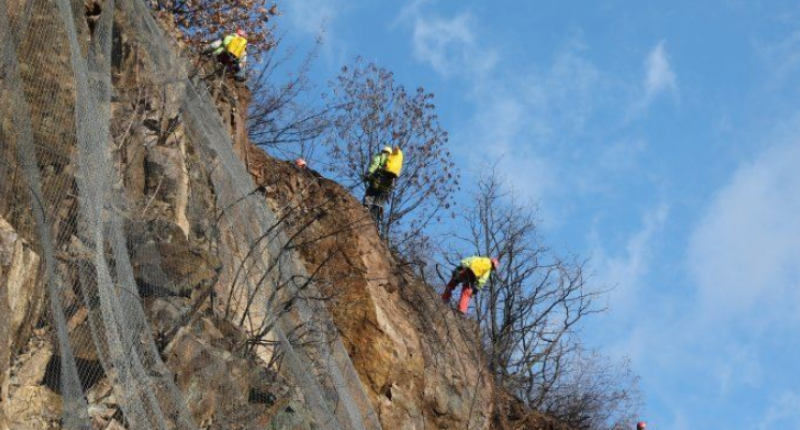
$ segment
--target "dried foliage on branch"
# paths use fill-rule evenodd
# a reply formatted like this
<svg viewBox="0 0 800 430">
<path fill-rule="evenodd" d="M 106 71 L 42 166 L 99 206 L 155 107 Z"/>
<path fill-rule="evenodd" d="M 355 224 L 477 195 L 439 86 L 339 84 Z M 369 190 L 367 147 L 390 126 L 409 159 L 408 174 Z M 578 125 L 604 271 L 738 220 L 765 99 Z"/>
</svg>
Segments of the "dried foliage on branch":
<svg viewBox="0 0 800 430">
<path fill-rule="evenodd" d="M 433 101 L 434 95 L 421 88 L 409 93 L 402 85 L 396 83 L 392 72 L 375 64 L 357 59 L 351 67 L 344 67 L 339 75 L 331 84 L 333 93 L 331 105 L 337 107 L 332 113 L 332 126 L 329 145 L 330 155 L 333 162 L 330 170 L 341 180 L 352 187 L 361 183 L 371 159 L 384 146 L 400 146 L 405 155 L 404 168 L 386 207 L 382 231 L 400 251 L 413 248 L 427 226 L 452 208 L 455 193 L 459 188 L 459 174 L 447 147 L 448 134 L 440 125 Z"/>
<path fill-rule="evenodd" d="M 182 33 L 185 43 L 196 50 L 201 50 L 209 43 L 239 29 L 244 29 L 248 34 L 248 53 L 257 59 L 272 47 L 274 42 L 272 19 L 278 15 L 277 5 L 268 0 L 148 0 L 149 6 L 162 18 L 166 17 L 171 18 Z"/>
<path fill-rule="evenodd" d="M 520 204 L 506 191 L 496 172 L 492 171 L 480 178 L 472 207 L 465 210 L 466 234 L 456 235 L 477 254 L 496 256 L 501 260 L 501 267 L 476 297 L 475 308 L 489 359 L 489 366 L 497 384 L 503 386 L 533 409 L 567 422 L 580 430 L 608 430 L 629 417 L 638 400 L 634 379 L 629 385 L 623 372 L 612 366 L 591 366 L 591 361 L 584 353 L 576 332 L 577 327 L 588 315 L 603 311 L 595 303 L 604 292 L 590 289 L 586 284 L 582 261 L 562 258 L 547 249 L 539 236 L 534 206 Z"/>
</svg>

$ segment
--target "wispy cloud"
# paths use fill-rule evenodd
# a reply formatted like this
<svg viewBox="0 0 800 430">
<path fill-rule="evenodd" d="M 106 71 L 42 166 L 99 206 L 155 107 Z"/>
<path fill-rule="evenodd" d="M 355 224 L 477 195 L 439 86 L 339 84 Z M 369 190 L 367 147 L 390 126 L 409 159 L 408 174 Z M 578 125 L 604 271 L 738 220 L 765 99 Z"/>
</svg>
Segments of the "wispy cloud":
<svg viewBox="0 0 800 430">
<path fill-rule="evenodd" d="M 537 201 L 559 195 L 567 188 L 574 185 L 569 170 L 578 166 L 564 163 L 563 157 L 574 156 L 573 139 L 582 134 L 588 119 L 595 109 L 596 92 L 600 86 L 600 74 L 596 67 L 581 55 L 583 47 L 578 39 L 563 46 L 546 68 L 531 66 L 526 69 L 501 69 L 472 83 L 468 98 L 475 108 L 471 118 L 454 137 L 455 143 L 465 148 L 485 148 L 476 161 L 483 162 L 488 154 L 493 158 L 501 158 L 499 168 L 507 173 L 508 181 L 521 197 Z M 545 222 L 553 222 L 557 217 L 547 213 L 552 206 L 542 206 Z"/>
<path fill-rule="evenodd" d="M 337 31 L 337 25 L 349 8 L 355 7 L 354 1 L 349 3 L 342 0 L 294 0 L 281 5 L 285 10 L 283 14 L 288 21 L 285 25 L 290 32 L 315 39 L 319 37 L 322 41 L 322 52 L 329 65 L 338 68 L 347 57 L 347 46 Z"/>
<path fill-rule="evenodd" d="M 785 392 L 775 399 L 760 423 L 757 430 L 766 430 L 778 428 L 789 430 L 800 430 L 800 394 L 795 392 Z"/>
<path fill-rule="evenodd" d="M 645 286 L 645 278 L 650 269 L 652 257 L 655 253 L 654 249 L 654 243 L 660 235 L 668 219 L 669 213 L 669 206 L 663 202 L 643 215 L 642 228 L 633 234 L 627 241 L 624 248 L 624 253 L 614 255 L 608 252 L 599 241 L 595 241 L 593 256 L 593 267 L 598 276 L 596 281 L 601 284 L 614 289 L 611 294 L 612 302 L 612 309 L 626 309 L 635 308 L 636 303 L 645 299 L 640 295 Z"/>
<path fill-rule="evenodd" d="M 287 9 L 284 14 L 289 20 L 293 28 L 309 35 L 316 36 L 323 28 L 331 25 L 337 17 L 339 9 L 336 1 L 318 0 L 296 0 L 287 3 L 283 6 Z"/>
<path fill-rule="evenodd" d="M 666 48 L 666 42 L 662 40 L 650 51 L 645 60 L 645 74 L 642 86 L 642 95 L 632 106 L 629 116 L 635 116 L 640 114 L 649 108 L 651 104 L 661 96 L 665 94 L 670 94 L 675 98 L 678 94 L 678 89 L 677 76 L 671 64 L 669 55 Z"/>
<path fill-rule="evenodd" d="M 671 91 L 677 91 L 677 85 L 676 76 L 671 66 L 665 46 L 665 42 L 661 41 L 649 54 L 646 62 L 647 70 L 645 84 L 646 97 L 653 98 L 664 92 Z"/>
<path fill-rule="evenodd" d="M 708 317 L 737 320 L 753 329 L 771 327 L 776 323 L 785 328 L 789 324 L 800 324 L 800 316 L 796 311 L 796 304 L 800 299 L 800 195 L 800 169 L 796 168 L 800 156 L 800 121 L 796 121 L 795 126 L 784 141 L 774 146 L 756 159 L 741 166 L 726 185 L 717 193 L 691 236 L 688 258 L 690 272 L 698 288 L 699 301 Z"/>
<path fill-rule="evenodd" d="M 498 60 L 497 52 L 489 46 L 478 44 L 476 21 L 468 10 L 451 17 L 444 17 L 424 12 L 423 8 L 426 2 L 422 1 L 416 1 L 402 11 L 398 20 L 411 22 L 413 54 L 415 59 L 432 67 L 436 72 L 445 77 L 460 75 L 464 77 L 475 77 L 483 76 L 494 68 Z"/>
<path fill-rule="evenodd" d="M 800 31 L 796 31 L 774 43 L 755 42 L 755 51 L 760 57 L 771 77 L 768 81 L 768 87 L 773 89 L 782 87 L 788 83 L 794 84 L 796 80 L 792 80 L 800 71 Z"/>
</svg>

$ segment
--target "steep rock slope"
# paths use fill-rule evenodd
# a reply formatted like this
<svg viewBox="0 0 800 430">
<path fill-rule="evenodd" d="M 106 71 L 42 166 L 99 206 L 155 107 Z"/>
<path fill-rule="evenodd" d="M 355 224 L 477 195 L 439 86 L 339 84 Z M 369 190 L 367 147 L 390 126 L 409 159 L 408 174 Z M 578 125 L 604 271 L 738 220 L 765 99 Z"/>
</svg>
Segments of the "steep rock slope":
<svg viewBox="0 0 800 430">
<path fill-rule="evenodd" d="M 58 12 L 82 3 L 14 0 L 0 3 L 0 38 L 3 42 L 0 96 L 6 101 L 0 109 L 1 198 L 0 239 L 0 429 L 206 429 L 319 429 L 324 421 L 309 410 L 308 390 L 271 362 L 263 348 L 251 345 L 253 327 L 215 312 L 213 297 L 234 297 L 231 275 L 242 255 L 220 251 L 248 245 L 248 231 L 235 229 L 221 216 L 225 177 L 220 178 L 222 151 L 212 151 L 192 109 L 204 109 L 202 97 L 194 107 L 187 102 L 189 84 L 179 73 L 159 75 L 157 66 L 182 61 L 179 56 L 160 56 L 158 46 L 164 38 L 138 1 L 87 2 L 71 21 Z M 103 68 L 93 69 L 89 78 L 76 67 L 89 55 L 108 62 L 113 95 L 91 86 L 83 89 L 97 99 L 92 119 L 77 114 L 79 106 L 92 104 L 80 96 L 80 80 L 102 79 Z M 210 106 L 222 133 L 242 137 L 245 107 L 213 91 L 224 119 Z M 233 83 L 219 82 L 213 90 L 238 91 Z M 104 24 L 106 29 L 104 41 L 92 31 Z M 95 154 L 86 142 L 107 145 Z M 110 140 L 91 142 L 106 129 Z M 127 343 L 123 350 L 113 345 L 113 336 Z M 103 235 L 105 243 L 99 249 L 91 242 Z M 88 217 L 95 202 L 104 211 Z M 228 139 L 234 149 L 241 147 L 242 139 Z M 102 154 L 102 165 L 85 161 Z M 262 319 L 252 324 L 262 324 L 268 316 L 261 303 Z M 102 123 L 105 109 L 111 122 Z M 78 133 L 82 125 L 90 136 Z"/>
<path fill-rule="evenodd" d="M 379 236 L 367 212 L 346 188 L 311 171 L 298 169 L 289 163 L 272 159 L 258 149 L 250 147 L 247 155 L 248 167 L 258 184 L 264 187 L 271 206 L 291 220 L 291 230 L 296 233 L 295 244 L 310 272 L 316 272 L 326 287 L 334 320 L 357 370 L 368 389 L 384 428 L 399 429 L 446 428 L 488 429 L 493 406 L 491 377 L 486 373 L 475 324 L 458 316 L 440 300 L 431 287 L 420 282 L 409 267 L 396 259 Z"/>
<path fill-rule="evenodd" d="M 218 176 L 225 162 L 222 148 L 208 150 L 185 104 L 185 84 L 157 74 L 159 60 L 130 15 L 136 10 L 130 3 L 124 11 L 113 11 L 114 26 L 111 69 L 114 92 L 110 99 L 109 164 L 113 164 L 110 188 L 125 204 L 109 205 L 119 216 L 136 291 L 121 291 L 146 316 L 147 328 L 138 335 L 153 383 L 142 396 L 149 397 L 170 428 L 233 429 L 331 429 L 313 405 L 334 398 L 334 416 L 365 416 L 355 428 L 371 428 L 369 412 L 374 410 L 383 429 L 489 429 L 497 422 L 496 391 L 485 369 L 476 325 L 454 314 L 403 262 L 396 259 L 379 236 L 363 208 L 347 189 L 308 170 L 301 171 L 249 145 L 246 134 L 248 90 L 232 81 L 209 80 L 210 98 L 215 104 L 220 128 L 204 132 L 224 134 L 238 160 L 252 176 L 245 202 L 266 200 L 279 219 L 275 226 L 290 238 L 280 251 L 257 247 L 254 213 L 222 222 L 240 201 L 227 202 L 224 195 L 232 190 Z M 26 181 L 17 170 L 3 169 L 0 235 L 0 430 L 66 428 L 72 399 L 64 390 L 70 364 L 63 358 L 74 356 L 87 421 L 96 429 L 143 428 L 124 410 L 133 389 L 119 384 L 119 367 L 110 361 L 108 339 L 92 255 L 90 236 L 81 231 L 81 172 L 88 169 L 79 160 L 75 107 L 76 80 L 72 75 L 64 25 L 47 1 L 37 0 L 29 10 L 23 0 L 15 0 L 8 6 L 12 29 L 25 17 L 45 32 L 26 32 L 17 49 L 20 79 L 37 148 L 35 166 L 41 173 L 44 209 L 52 225 L 56 270 L 67 288 L 59 294 L 65 319 L 66 342 L 59 343 L 58 325 L 49 309 L 43 258 L 46 245 L 36 229 Z M 274 306 L 254 301 L 255 294 L 240 286 L 243 277 L 260 288 L 264 265 L 248 263 L 254 254 L 270 254 L 266 263 L 289 267 L 298 260 L 322 291 L 298 299 L 312 304 L 315 313 L 330 315 L 348 355 L 330 355 L 336 369 L 356 368 L 357 376 L 340 375 L 328 382 L 328 367 L 305 369 L 320 381 L 313 391 L 299 378 L 304 368 L 289 370 L 275 363 L 287 355 L 273 346 L 283 342 L 267 330 L 275 324 Z M 19 164 L 20 144 L 15 113 L 0 108 L 0 152 L 6 165 Z M 84 14 L 75 20 L 81 51 L 89 50 L 107 2 L 86 2 Z M 341 411 L 340 403 L 359 403 L 342 393 L 356 393 L 364 387 L 369 404 Z M 0 94 L 11 99 L 21 98 L 4 75 L 0 79 Z M 320 350 L 294 352 L 302 362 L 321 363 Z M 294 297 L 277 297 L 287 315 L 295 311 Z M 517 410 L 520 428 L 536 428 Z M 118 256 L 108 257 L 117 277 Z"/>
</svg>

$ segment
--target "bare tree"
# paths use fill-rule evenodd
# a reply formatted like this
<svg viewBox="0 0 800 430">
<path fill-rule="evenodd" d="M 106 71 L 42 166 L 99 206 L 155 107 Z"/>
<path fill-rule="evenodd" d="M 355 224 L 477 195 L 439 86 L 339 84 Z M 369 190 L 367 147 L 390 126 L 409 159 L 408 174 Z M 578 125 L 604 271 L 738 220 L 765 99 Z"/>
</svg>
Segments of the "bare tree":
<svg viewBox="0 0 800 430">
<path fill-rule="evenodd" d="M 574 258 L 566 259 L 559 257 L 545 247 L 538 232 L 535 206 L 519 204 L 511 193 L 504 190 L 503 182 L 494 170 L 480 178 L 474 198 L 474 206 L 464 212 L 468 235 L 455 235 L 467 243 L 476 254 L 499 257 L 502 265 L 477 296 L 475 307 L 489 361 L 489 367 L 497 382 L 523 401 L 530 407 L 576 425 L 576 429 L 604 430 L 614 428 L 602 426 L 630 412 L 628 405 L 634 397 L 631 389 L 615 384 L 615 377 L 621 374 L 608 367 L 590 367 L 576 334 L 576 328 L 587 316 L 602 311 L 594 302 L 605 292 L 589 289 L 583 271 L 584 262 Z M 585 421 L 589 427 L 577 426 Z"/>
<path fill-rule="evenodd" d="M 396 83 L 392 72 L 375 64 L 356 59 L 352 67 L 343 67 L 339 76 L 331 83 L 333 93 L 331 105 L 335 106 L 329 145 L 330 158 L 333 162 L 330 170 L 347 185 L 355 187 L 362 183 L 371 159 L 384 146 L 400 146 L 405 155 L 404 169 L 393 190 L 381 230 L 402 251 L 418 238 L 428 225 L 453 205 L 454 193 L 459 187 L 459 174 L 447 148 L 448 134 L 440 125 L 433 101 L 433 95 L 420 88 L 410 93 L 401 85 Z"/>
<path fill-rule="evenodd" d="M 563 348 L 573 329 L 581 319 L 597 310 L 593 303 L 598 294 L 589 290 L 585 284 L 582 262 L 559 258 L 542 245 L 538 234 L 534 207 L 517 204 L 512 195 L 503 191 L 502 182 L 493 171 L 479 180 L 473 209 L 465 211 L 465 218 L 469 227 L 469 237 L 463 237 L 478 254 L 498 257 L 502 263 L 501 269 L 492 277 L 478 296 L 476 302 L 477 316 L 483 330 L 490 355 L 490 368 L 500 383 L 518 385 L 520 389 L 526 389 L 528 384 L 535 383 L 545 390 L 549 382 L 545 364 L 551 357 L 570 352 Z"/>
<path fill-rule="evenodd" d="M 540 409 L 576 430 L 620 430 L 634 428 L 637 412 L 641 405 L 641 397 L 638 387 L 639 378 L 632 371 L 628 360 L 614 361 L 596 352 L 588 351 L 578 348 L 572 356 L 566 371 L 559 382 L 542 401 Z"/>
<path fill-rule="evenodd" d="M 314 48 L 307 53 L 294 72 L 282 81 L 279 76 L 293 56 L 293 52 L 281 49 L 282 39 L 278 39 L 274 47 L 266 54 L 263 65 L 258 74 L 251 78 L 249 85 L 252 95 L 248 116 L 248 132 L 251 142 L 272 152 L 277 152 L 287 157 L 302 157 L 308 161 L 315 157 L 320 137 L 330 128 L 330 112 L 337 106 L 327 106 L 323 103 L 314 102 L 309 98 L 321 96 L 314 94 L 315 88 L 307 77 L 320 48 L 322 39 L 318 38 Z"/>
</svg>

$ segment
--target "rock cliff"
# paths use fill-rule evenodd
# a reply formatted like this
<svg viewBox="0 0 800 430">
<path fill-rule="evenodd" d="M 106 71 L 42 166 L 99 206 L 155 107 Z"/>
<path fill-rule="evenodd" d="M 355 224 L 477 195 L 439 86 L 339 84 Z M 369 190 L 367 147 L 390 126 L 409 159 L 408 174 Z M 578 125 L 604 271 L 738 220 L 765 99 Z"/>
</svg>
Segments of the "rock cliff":
<svg viewBox="0 0 800 430">
<path fill-rule="evenodd" d="M 486 370 L 477 326 L 451 311 L 380 238 L 366 211 L 349 190 L 311 170 L 301 170 L 250 145 L 246 133 L 249 92 L 244 85 L 218 77 L 170 79 L 164 64 L 185 64 L 159 58 L 161 39 L 172 33 L 155 28 L 139 0 L 89 1 L 75 13 L 74 29 L 48 0 L 0 2 L 4 66 L 0 75 L 0 98 L 18 103 L 0 110 L 1 180 L 0 245 L 0 430 L 185 428 L 210 429 L 321 429 L 344 428 L 423 429 L 558 428 L 501 399 Z M 92 105 L 108 112 L 107 137 L 94 143 L 103 147 L 100 165 L 88 166 L 82 133 L 80 57 L 108 62 L 110 94 Z M 102 199 L 96 212 L 89 211 L 94 181 Z M 194 84 L 210 89 L 196 98 L 187 95 Z M 95 51 L 105 37 L 108 56 Z M 205 74 L 214 67 L 200 64 L 195 70 Z"/>
</svg>

